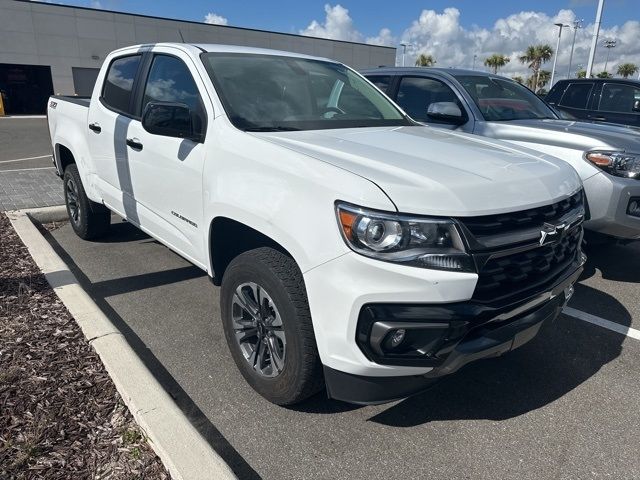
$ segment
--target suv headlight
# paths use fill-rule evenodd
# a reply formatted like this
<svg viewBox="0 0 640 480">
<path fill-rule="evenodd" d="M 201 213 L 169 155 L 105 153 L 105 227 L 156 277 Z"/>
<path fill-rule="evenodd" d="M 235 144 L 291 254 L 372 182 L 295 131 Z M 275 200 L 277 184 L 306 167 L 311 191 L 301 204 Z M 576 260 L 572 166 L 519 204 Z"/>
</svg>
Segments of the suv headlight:
<svg viewBox="0 0 640 480">
<path fill-rule="evenodd" d="M 640 154 L 628 153 L 621 151 L 590 151 L 585 153 L 585 158 L 595 165 L 613 175 L 630 178 L 640 178 Z"/>
<path fill-rule="evenodd" d="M 375 211 L 344 203 L 338 202 L 336 208 L 338 223 L 343 237 L 348 246 L 356 252 L 365 256 L 389 262 L 424 268 L 462 272 L 475 272 L 474 262 L 466 250 L 460 234 L 452 219 L 420 217 Z"/>
</svg>

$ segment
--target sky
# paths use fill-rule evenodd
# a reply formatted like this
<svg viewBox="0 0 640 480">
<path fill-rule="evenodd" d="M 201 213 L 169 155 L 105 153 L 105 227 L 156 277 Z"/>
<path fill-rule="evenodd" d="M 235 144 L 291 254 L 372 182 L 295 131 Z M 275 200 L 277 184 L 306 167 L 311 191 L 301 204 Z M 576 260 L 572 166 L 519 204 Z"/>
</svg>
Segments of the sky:
<svg viewBox="0 0 640 480">
<path fill-rule="evenodd" d="M 586 66 L 598 0 L 538 0 L 534 1 L 502 0 L 404 0 L 400 1 L 362 0 L 233 0 L 193 0 L 178 2 L 174 0 L 58 0 L 59 3 L 226 25 L 393 46 L 403 41 L 412 44 L 407 49 L 406 64 L 412 64 L 421 52 L 435 56 L 438 67 L 472 67 L 476 55 L 475 67 L 480 69 L 485 58 L 495 52 L 510 56 L 510 62 L 500 73 L 507 75 L 527 75 L 527 68 L 517 59 L 529 44 L 548 43 L 555 49 L 558 29 L 553 23 L 570 24 L 584 18 L 583 27 L 577 30 L 572 72 Z M 599 43 L 606 39 L 617 39 L 617 46 L 610 51 L 608 70 L 614 72 L 618 64 L 626 62 L 640 64 L 640 0 L 606 0 Z M 561 78 L 567 75 L 573 30 L 565 27 L 560 44 L 557 75 Z M 603 71 L 608 49 L 598 46 L 594 72 Z M 550 63 L 543 67 L 550 70 Z"/>
</svg>

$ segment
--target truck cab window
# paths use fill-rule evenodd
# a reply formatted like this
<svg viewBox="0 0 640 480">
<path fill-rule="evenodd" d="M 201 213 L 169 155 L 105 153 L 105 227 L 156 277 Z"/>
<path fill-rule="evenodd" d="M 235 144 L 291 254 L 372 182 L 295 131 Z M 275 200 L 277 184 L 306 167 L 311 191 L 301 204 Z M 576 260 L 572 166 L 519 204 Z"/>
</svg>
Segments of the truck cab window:
<svg viewBox="0 0 640 480">
<path fill-rule="evenodd" d="M 178 58 L 166 55 L 156 55 L 153 60 L 145 86 L 142 113 L 149 102 L 176 102 L 186 104 L 192 112 L 192 119 L 195 133 L 203 133 L 204 117 L 204 111 L 197 86 L 192 76 L 184 62 Z"/>
<path fill-rule="evenodd" d="M 132 114 L 130 106 L 134 80 L 140 63 L 141 55 L 133 55 L 115 59 L 110 66 L 104 84 L 102 95 L 102 101 L 109 107 L 119 112 Z"/>
<path fill-rule="evenodd" d="M 571 83 L 565 91 L 559 103 L 559 105 L 571 108 L 582 109 L 586 109 L 593 85 L 592 83 Z"/>
<path fill-rule="evenodd" d="M 640 112 L 635 105 L 640 105 L 640 88 L 635 88 L 629 85 L 606 83 L 603 86 L 599 104 L 599 110 L 604 111 L 626 113 L 636 113 Z"/>
</svg>

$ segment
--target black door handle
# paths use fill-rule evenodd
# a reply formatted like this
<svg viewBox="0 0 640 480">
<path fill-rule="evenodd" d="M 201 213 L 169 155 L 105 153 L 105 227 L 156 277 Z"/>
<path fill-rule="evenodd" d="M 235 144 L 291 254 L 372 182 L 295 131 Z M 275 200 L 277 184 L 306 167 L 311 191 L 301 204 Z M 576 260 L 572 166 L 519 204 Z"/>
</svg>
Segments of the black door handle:
<svg viewBox="0 0 640 480">
<path fill-rule="evenodd" d="M 126 140 L 126 144 L 133 149 L 137 150 L 141 150 L 143 149 L 143 145 L 137 139 L 133 138 L 129 138 Z"/>
<path fill-rule="evenodd" d="M 588 118 L 593 120 L 600 121 L 605 121 L 607 120 L 606 117 L 594 115 L 588 115 Z"/>
<path fill-rule="evenodd" d="M 88 125 L 89 129 L 97 133 L 99 133 L 101 132 L 101 128 L 99 124 L 97 123 L 92 123 Z"/>
</svg>

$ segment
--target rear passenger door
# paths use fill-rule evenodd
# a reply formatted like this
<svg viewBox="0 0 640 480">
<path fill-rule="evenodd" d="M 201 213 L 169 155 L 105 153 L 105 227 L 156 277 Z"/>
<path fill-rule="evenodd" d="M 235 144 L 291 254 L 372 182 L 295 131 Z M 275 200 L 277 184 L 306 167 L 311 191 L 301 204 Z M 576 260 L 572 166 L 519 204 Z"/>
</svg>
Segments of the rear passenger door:
<svg viewBox="0 0 640 480">
<path fill-rule="evenodd" d="M 123 54 L 111 60 L 104 77 L 101 90 L 95 90 L 90 104 L 86 134 L 90 153 L 97 172 L 89 172 L 89 182 L 94 182 L 102 196 L 103 201 L 111 208 L 135 223 L 137 219 L 126 141 L 129 124 L 134 118 L 134 86 L 140 74 L 143 61 L 143 53 Z"/>
<path fill-rule="evenodd" d="M 618 83 L 603 83 L 593 110 L 589 112 L 590 118 L 608 122 L 640 127 L 640 87 L 636 87 L 630 84 Z"/>
<path fill-rule="evenodd" d="M 589 119 L 589 103 L 594 92 L 594 82 L 574 82 L 568 84 L 557 102 L 557 106 L 561 109 L 567 112 L 576 118 L 581 119 Z"/>
</svg>

